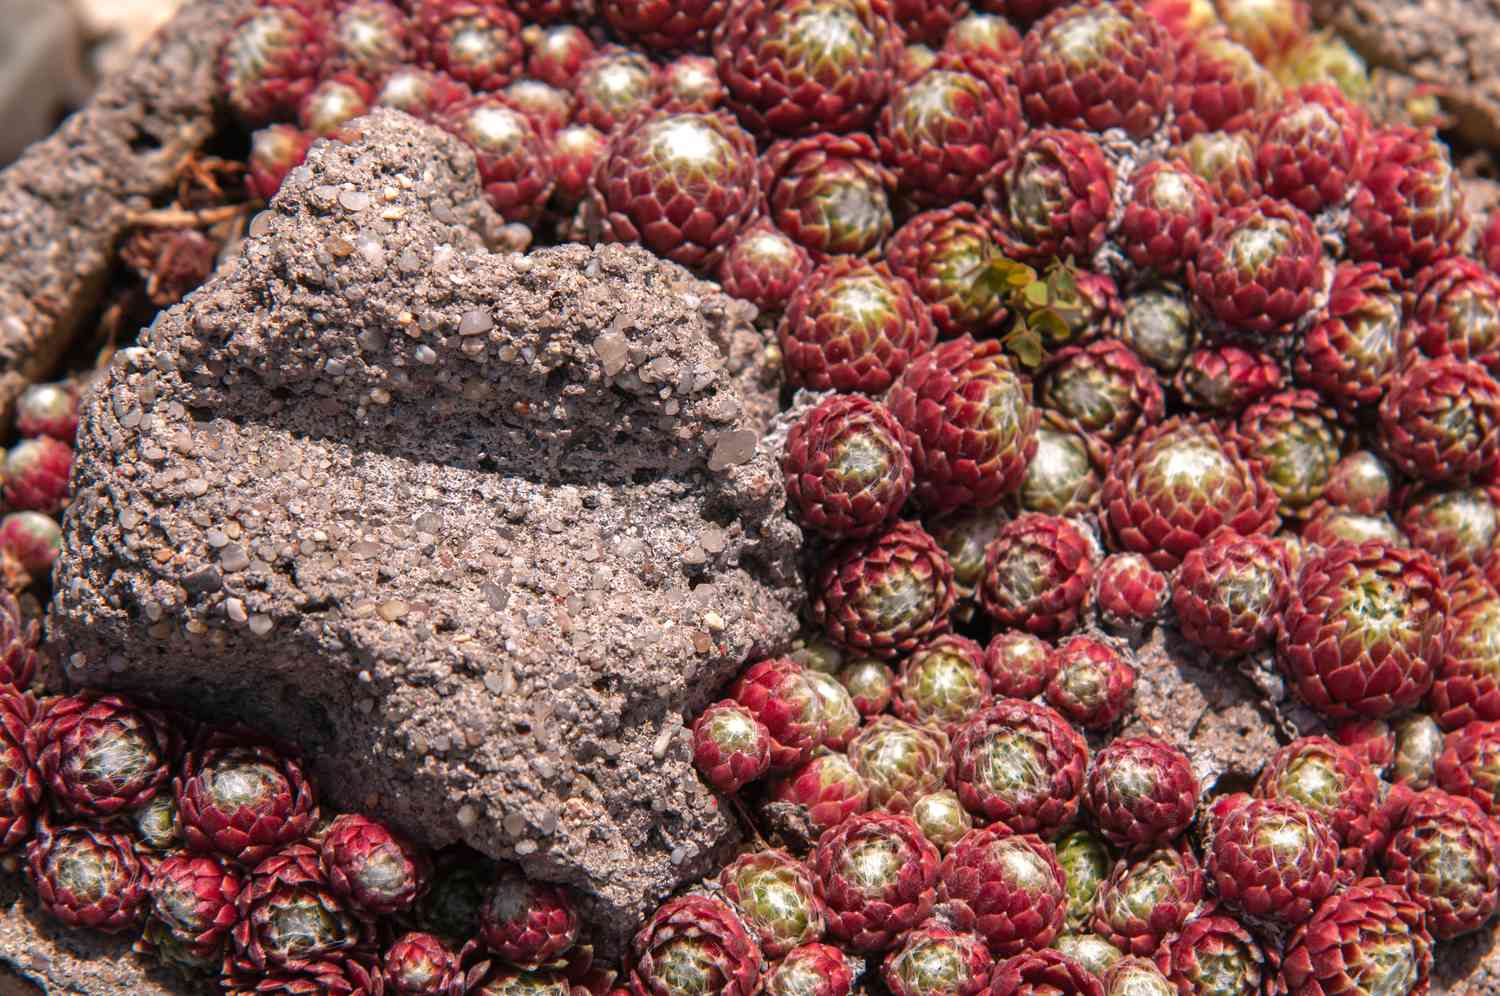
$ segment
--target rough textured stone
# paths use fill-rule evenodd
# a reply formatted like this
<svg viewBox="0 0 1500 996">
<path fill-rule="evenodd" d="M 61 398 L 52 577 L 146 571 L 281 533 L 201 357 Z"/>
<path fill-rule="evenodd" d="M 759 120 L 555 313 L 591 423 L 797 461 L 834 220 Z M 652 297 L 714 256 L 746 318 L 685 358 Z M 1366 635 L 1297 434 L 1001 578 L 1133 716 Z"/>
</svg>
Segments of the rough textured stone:
<svg viewBox="0 0 1500 996">
<path fill-rule="evenodd" d="M 1120 735 L 1158 738 L 1181 748 L 1190 757 L 1205 792 L 1241 790 L 1252 781 L 1271 754 L 1280 746 L 1276 727 L 1286 722 L 1279 713 L 1292 712 L 1312 716 L 1285 700 L 1285 691 L 1279 684 L 1268 661 L 1264 668 L 1247 665 L 1244 671 L 1215 662 L 1182 639 L 1174 627 L 1157 626 L 1146 643 L 1136 650 L 1137 672 L 1135 707 Z"/>
<path fill-rule="evenodd" d="M 8 421 L 12 403 L 30 381 L 45 377 L 53 369 L 77 329 L 93 312 L 115 257 L 115 246 L 133 212 L 151 206 L 152 198 L 169 187 L 185 155 L 203 145 L 217 130 L 217 56 L 229 29 L 252 0 L 202 0 L 186 9 L 143 50 L 128 70 L 104 84 L 89 104 L 0 175 L 0 324 L 0 423 Z"/>
<path fill-rule="evenodd" d="M 1436 94 L 1454 117 L 1457 129 L 1469 141 L 1500 148 L 1500 50 L 1500 1 L 1484 0 L 1311 0 L 1310 5 L 1317 20 L 1339 32 L 1372 65 L 1409 77 L 1425 91 Z"/>
<path fill-rule="evenodd" d="M 190 982 L 167 970 L 150 965 L 146 959 L 131 954 L 132 938 L 64 928 L 38 909 L 31 891 L 18 876 L 0 872 L 0 996 L 213 996 L 219 988 L 210 982 Z"/>
<path fill-rule="evenodd" d="M 736 830 L 694 773 L 684 721 L 751 657 L 777 651 L 792 637 L 803 592 L 794 567 L 801 536 L 783 513 L 784 491 L 758 413 L 776 402 L 753 394 L 759 341 L 717 289 L 637 248 L 572 246 L 504 256 L 487 252 L 470 227 L 493 219 L 480 198 L 471 156 L 456 140 L 393 111 L 361 120 L 352 145 L 319 144 L 252 228 L 239 256 L 117 358 L 83 412 L 65 550 L 55 577 L 54 630 L 67 648 L 65 680 L 157 694 L 205 713 L 251 721 L 298 745 L 312 761 L 326 798 L 381 815 L 435 846 L 457 839 L 584 892 L 607 951 L 667 889 L 705 872 Z M 600 336 L 619 337 L 625 348 L 596 348 Z M 393 265 L 409 253 L 422 261 L 415 269 Z M 729 438 L 732 460 L 711 460 Z"/>
</svg>

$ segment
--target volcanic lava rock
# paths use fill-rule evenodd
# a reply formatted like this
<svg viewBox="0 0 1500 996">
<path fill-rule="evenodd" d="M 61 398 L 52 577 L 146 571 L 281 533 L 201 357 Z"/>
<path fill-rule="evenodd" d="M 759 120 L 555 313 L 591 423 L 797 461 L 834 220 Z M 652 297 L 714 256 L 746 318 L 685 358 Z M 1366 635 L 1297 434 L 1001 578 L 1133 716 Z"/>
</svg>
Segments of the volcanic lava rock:
<svg viewBox="0 0 1500 996">
<path fill-rule="evenodd" d="M 251 0 L 203 0 L 188 4 L 169 26 L 147 43 L 128 70 L 107 80 L 82 111 L 70 117 L 51 137 L 35 144 L 0 177 L 0 314 L 0 421 L 8 422 L 15 399 L 28 384 L 53 372 L 74 333 L 93 319 L 121 238 L 133 215 L 174 184 L 185 157 L 208 141 L 218 128 L 218 53 L 235 20 L 253 6 Z"/>
<path fill-rule="evenodd" d="M 750 657 L 778 652 L 793 634 L 803 593 L 794 564 L 801 537 L 784 513 L 784 491 L 761 414 L 776 407 L 760 390 L 762 345 L 734 301 L 638 248 L 566 246 L 523 255 L 489 253 L 476 233 L 496 222 L 482 202 L 471 155 L 453 139 L 395 111 L 356 121 L 350 145 L 319 144 L 252 227 L 238 257 L 118 356 L 83 412 L 65 549 L 56 574 L 53 610 L 67 683 L 132 690 L 223 719 L 242 719 L 288 740 L 312 762 L 325 800 L 387 819 L 433 846 L 458 840 L 580 890 L 607 952 L 674 885 L 707 873 L 736 830 L 692 769 L 685 717 L 697 713 Z"/>
</svg>

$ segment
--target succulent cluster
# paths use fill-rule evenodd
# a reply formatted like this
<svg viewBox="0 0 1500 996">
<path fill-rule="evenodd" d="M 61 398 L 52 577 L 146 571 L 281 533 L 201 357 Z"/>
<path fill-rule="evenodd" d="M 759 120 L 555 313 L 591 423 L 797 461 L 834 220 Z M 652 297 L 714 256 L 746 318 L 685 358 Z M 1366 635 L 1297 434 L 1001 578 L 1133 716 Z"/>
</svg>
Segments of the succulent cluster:
<svg viewBox="0 0 1500 996">
<path fill-rule="evenodd" d="M 463 848 L 433 856 L 381 822 L 356 813 L 328 814 L 320 809 L 312 776 L 289 749 L 242 729 L 217 729 L 122 696 L 88 691 L 39 698 L 29 689 L 38 633 L 11 598 L 0 599 L 9 661 L 28 663 L 0 686 L 0 853 L 19 862 L 43 909 L 64 924 L 135 936 L 138 951 L 189 977 L 215 979 L 226 993 L 320 993 L 419 996 L 508 991 L 501 983 L 546 991 L 599 984 L 573 897 L 561 887 L 528 880 L 514 865 L 493 862 Z"/>
<path fill-rule="evenodd" d="M 436 123 L 471 147 L 484 192 L 517 248 L 563 241 L 636 241 L 747 300 L 794 409 L 782 438 L 788 512 L 806 534 L 809 633 L 795 653 L 753 661 L 691 725 L 697 770 L 774 844 L 751 848 L 647 917 L 619 966 L 596 965 L 570 894 L 464 851 L 430 855 L 367 815 L 323 815 L 304 766 L 282 746 L 103 692 L 35 699 L 38 629 L 16 604 L 0 601 L 0 824 L 0 850 L 20 857 L 43 907 L 67 924 L 141 933 L 141 950 L 238 993 L 836 996 L 883 988 L 896 995 L 1425 994 L 1437 941 L 1479 929 L 1500 906 L 1500 236 L 1471 230 L 1449 150 L 1431 132 L 1379 118 L 1363 103 L 1353 54 L 1311 31 L 1303 0 L 259 0 L 221 52 L 222 98 L 251 136 L 248 185 L 269 198 L 317 139 L 338 140 L 356 117 L 381 105 Z M 1286 744 L 1245 794 L 1200 784 L 1182 731 L 1127 733 L 1145 642 L 1170 628 L 1208 668 L 1269 667 L 1329 728 Z M 0 554 L 27 578 L 49 566 L 66 493 L 78 394 L 50 384 L 21 397 L 18 445 L 6 456 Z"/>
</svg>

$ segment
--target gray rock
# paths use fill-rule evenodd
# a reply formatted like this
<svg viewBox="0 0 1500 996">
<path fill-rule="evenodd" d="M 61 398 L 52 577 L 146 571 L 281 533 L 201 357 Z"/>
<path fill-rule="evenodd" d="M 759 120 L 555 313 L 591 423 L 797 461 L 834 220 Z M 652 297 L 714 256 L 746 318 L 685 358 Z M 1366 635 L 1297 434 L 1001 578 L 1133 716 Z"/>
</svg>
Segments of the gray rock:
<svg viewBox="0 0 1500 996">
<path fill-rule="evenodd" d="M 118 244 L 134 212 L 151 205 L 151 199 L 173 186 L 183 160 L 212 137 L 219 125 L 217 70 L 219 51 L 235 20 L 253 5 L 251 0 L 196 0 L 146 45 L 127 71 L 105 82 L 85 107 L 0 174 L 0 350 L 0 422 L 8 422 L 14 400 L 27 385 L 53 372 L 75 334 L 90 320 L 108 283 Z M 9 127 L 21 124 L 0 115 Z"/>
<path fill-rule="evenodd" d="M 783 513 L 784 494 L 773 451 L 754 444 L 776 399 L 762 395 L 759 341 L 716 288 L 636 248 L 567 246 L 522 256 L 491 254 L 476 233 L 495 223 L 480 195 L 471 155 L 450 137 L 394 111 L 362 119 L 353 145 L 316 145 L 230 264 L 117 358 L 83 413 L 65 548 L 55 577 L 54 626 L 67 647 L 66 680 L 154 694 L 207 715 L 250 721 L 300 746 L 333 804 L 374 812 L 434 846 L 458 840 L 583 892 L 607 954 L 666 891 L 707 871 L 737 830 L 694 773 L 685 723 L 749 658 L 779 651 L 792 637 L 803 593 L 794 565 L 801 537 Z M 603 334 L 619 337 L 621 350 L 595 348 Z M 710 458 L 731 438 L 733 460 Z M 386 267 L 413 254 L 420 267 Z"/>
</svg>

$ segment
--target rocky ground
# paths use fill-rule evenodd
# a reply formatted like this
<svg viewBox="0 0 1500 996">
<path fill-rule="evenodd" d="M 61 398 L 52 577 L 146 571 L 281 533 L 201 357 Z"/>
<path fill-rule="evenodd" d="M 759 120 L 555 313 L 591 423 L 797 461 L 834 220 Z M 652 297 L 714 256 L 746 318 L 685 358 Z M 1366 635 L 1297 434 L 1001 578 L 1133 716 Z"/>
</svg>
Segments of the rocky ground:
<svg viewBox="0 0 1500 996">
<path fill-rule="evenodd" d="M 336 802 L 371 807 L 435 845 L 458 839 L 595 894 L 594 919 L 626 923 L 661 889 L 700 874 L 737 831 L 690 769 L 680 715 L 698 709 L 745 658 L 784 649 L 796 628 L 798 535 L 783 516 L 757 339 L 722 293 L 636 250 L 571 247 L 516 260 L 491 253 L 498 223 L 480 204 L 466 153 L 440 134 L 382 114 L 365 120 L 360 143 L 321 149 L 210 285 L 117 359 L 86 418 L 72 560 L 62 566 L 58 597 L 79 655 L 69 677 L 134 689 L 192 688 L 196 702 L 237 701 L 324 761 L 318 776 Z M 165 163 L 206 138 L 214 34 L 237 13 L 230 2 L 194 6 L 130 77 L 106 86 L 96 107 L 0 182 L 0 203 L 27 206 L 0 221 L 0 409 L 31 374 L 52 364 L 129 215 L 166 183 Z M 1247 782 L 1276 746 L 1275 729 L 1309 731 L 1317 721 L 1289 705 L 1270 667 L 1226 672 L 1162 632 L 1143 651 L 1131 734 L 1158 736 L 1187 749 L 1205 785 Z M 1373 61 L 1441 87 L 1470 141 L 1500 143 L 1500 99 L 1493 91 L 1500 4 L 1374 4 L 1314 4 Z M 13 874 L 0 873 L 0 995 L 38 991 L 149 996 L 199 990 L 145 967 L 109 938 L 58 930 L 37 912 Z M 1467 995 L 1500 991 L 1494 928 L 1445 947 L 1434 992 Z M 488 671 L 472 647 L 503 644 L 519 667 Z M 442 150 L 427 173 L 412 172 L 413 142 Z M 59 154 L 79 166 L 48 177 Z M 352 702 L 339 716 L 317 703 Z"/>
</svg>

